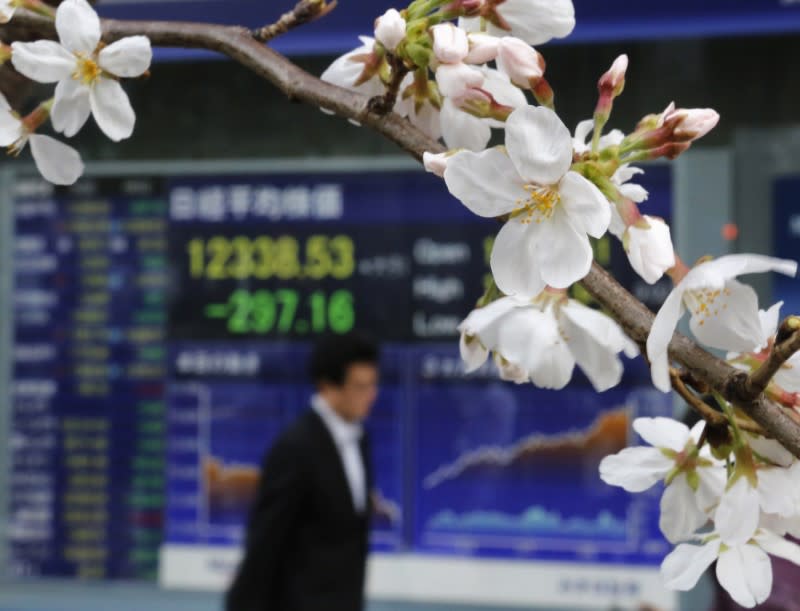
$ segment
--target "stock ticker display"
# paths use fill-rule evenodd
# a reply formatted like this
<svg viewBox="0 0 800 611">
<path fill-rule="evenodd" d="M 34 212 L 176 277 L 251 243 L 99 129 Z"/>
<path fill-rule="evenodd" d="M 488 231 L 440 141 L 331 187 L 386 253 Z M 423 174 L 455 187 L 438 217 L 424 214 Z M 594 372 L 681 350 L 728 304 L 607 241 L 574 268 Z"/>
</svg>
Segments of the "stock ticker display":
<svg viewBox="0 0 800 611">
<path fill-rule="evenodd" d="M 74 575 L 93 578 L 153 578 L 161 545 L 239 546 L 264 451 L 279 432 L 306 407 L 311 393 L 305 363 L 314 336 L 365 328 L 384 342 L 381 393 L 367 426 L 373 437 L 378 489 L 373 544 L 377 550 L 647 564 L 657 563 L 666 549 L 657 528 L 657 493 L 633 497 L 598 480 L 599 458 L 626 445 L 631 416 L 668 411 L 669 399 L 650 389 L 647 372 L 637 360 L 626 363 L 626 376 L 619 388 L 598 396 L 578 373 L 568 391 L 557 393 L 497 382 L 492 363 L 466 377 L 457 354 L 457 326 L 483 292 L 496 223 L 476 217 L 448 195 L 441 180 L 419 171 L 87 179 L 71 189 L 54 189 L 35 179 L 19 179 L 15 195 L 14 375 L 10 538 L 13 570 L 19 575 Z M 595 243 L 596 257 L 652 308 L 660 305 L 670 285 L 649 286 L 635 278 L 617 241 L 605 239 Z M 642 182 L 651 192 L 647 213 L 669 217 L 670 175 L 666 167 L 651 167 Z M 574 297 L 590 300 L 577 288 Z"/>
</svg>

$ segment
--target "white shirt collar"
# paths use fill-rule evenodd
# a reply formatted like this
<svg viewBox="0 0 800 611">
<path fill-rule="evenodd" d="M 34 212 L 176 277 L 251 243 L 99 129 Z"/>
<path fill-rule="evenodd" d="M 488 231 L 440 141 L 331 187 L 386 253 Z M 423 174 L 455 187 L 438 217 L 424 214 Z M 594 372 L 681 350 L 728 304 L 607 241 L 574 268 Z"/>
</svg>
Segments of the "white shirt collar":
<svg viewBox="0 0 800 611">
<path fill-rule="evenodd" d="M 323 397 L 318 394 L 314 394 L 311 399 L 311 405 L 314 410 L 322 419 L 338 446 L 360 441 L 362 434 L 362 426 L 357 423 L 350 422 L 341 417 L 327 402 Z"/>
</svg>

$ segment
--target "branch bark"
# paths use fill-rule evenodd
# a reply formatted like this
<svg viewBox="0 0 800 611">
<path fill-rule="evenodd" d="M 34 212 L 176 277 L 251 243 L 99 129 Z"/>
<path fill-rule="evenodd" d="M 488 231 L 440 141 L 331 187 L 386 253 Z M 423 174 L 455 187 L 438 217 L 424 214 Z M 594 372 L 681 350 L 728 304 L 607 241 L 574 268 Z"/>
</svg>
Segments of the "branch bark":
<svg viewBox="0 0 800 611">
<path fill-rule="evenodd" d="M 222 53 L 270 82 L 291 99 L 296 99 L 356 121 L 383 135 L 420 161 L 424 152 L 442 153 L 446 149 L 395 113 L 381 114 L 371 107 L 369 98 L 324 82 L 299 68 L 282 55 L 257 41 L 246 28 L 197 23 L 175 22 L 103 20 L 103 41 L 110 43 L 126 36 L 147 35 L 154 46 L 206 49 Z M 747 375 L 706 351 L 681 333 L 675 333 L 669 347 L 671 357 L 736 405 L 800 459 L 800 425 L 789 416 L 784 409 L 761 394 L 754 399 L 747 390 Z M 596 263 L 581 284 L 609 311 L 633 340 L 640 344 L 645 343 L 655 315 Z M 14 25 L 33 31 L 43 38 L 55 38 L 54 22 L 21 10 L 14 18 Z"/>
<path fill-rule="evenodd" d="M 765 362 L 757 369 L 750 374 L 744 385 L 744 391 L 746 396 L 754 398 L 764 392 L 775 375 L 791 357 L 800 350 L 800 317 L 791 316 L 782 323 L 779 329 L 776 343 L 772 348 Z"/>
</svg>

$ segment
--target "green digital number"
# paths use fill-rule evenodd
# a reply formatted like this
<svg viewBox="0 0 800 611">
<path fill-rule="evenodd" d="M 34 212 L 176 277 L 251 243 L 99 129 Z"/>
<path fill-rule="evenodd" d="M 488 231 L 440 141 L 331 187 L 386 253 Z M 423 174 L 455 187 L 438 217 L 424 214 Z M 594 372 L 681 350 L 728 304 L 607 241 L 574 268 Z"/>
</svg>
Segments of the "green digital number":
<svg viewBox="0 0 800 611">
<path fill-rule="evenodd" d="M 281 335 L 289 335 L 295 332 L 302 335 L 309 331 L 315 335 L 329 331 L 339 334 L 346 333 L 354 328 L 356 315 L 352 292 L 347 290 L 337 290 L 329 295 L 322 291 L 316 291 L 304 297 L 295 289 L 259 290 L 253 293 L 243 288 L 233 292 L 225 303 L 207 305 L 205 309 L 206 317 L 210 319 L 225 319 L 229 333 L 236 335 L 253 334 L 265 335 L 275 331 Z"/>
</svg>

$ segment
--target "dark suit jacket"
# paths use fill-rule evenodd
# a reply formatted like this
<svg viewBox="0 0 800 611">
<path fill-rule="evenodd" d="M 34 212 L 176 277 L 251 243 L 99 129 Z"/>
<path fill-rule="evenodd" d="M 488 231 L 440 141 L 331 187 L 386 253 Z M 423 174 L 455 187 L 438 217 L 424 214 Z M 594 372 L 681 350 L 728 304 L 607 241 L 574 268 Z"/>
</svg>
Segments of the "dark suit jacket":
<svg viewBox="0 0 800 611">
<path fill-rule="evenodd" d="M 364 581 L 368 542 L 369 517 L 356 512 L 338 449 L 324 422 L 312 409 L 305 414 L 278 438 L 264 460 L 259 487 L 247 529 L 245 556 L 226 599 L 226 611 L 362 611 L 364 604 Z M 361 445 L 367 477 L 367 491 L 372 490 L 372 471 L 366 435 Z"/>
</svg>

